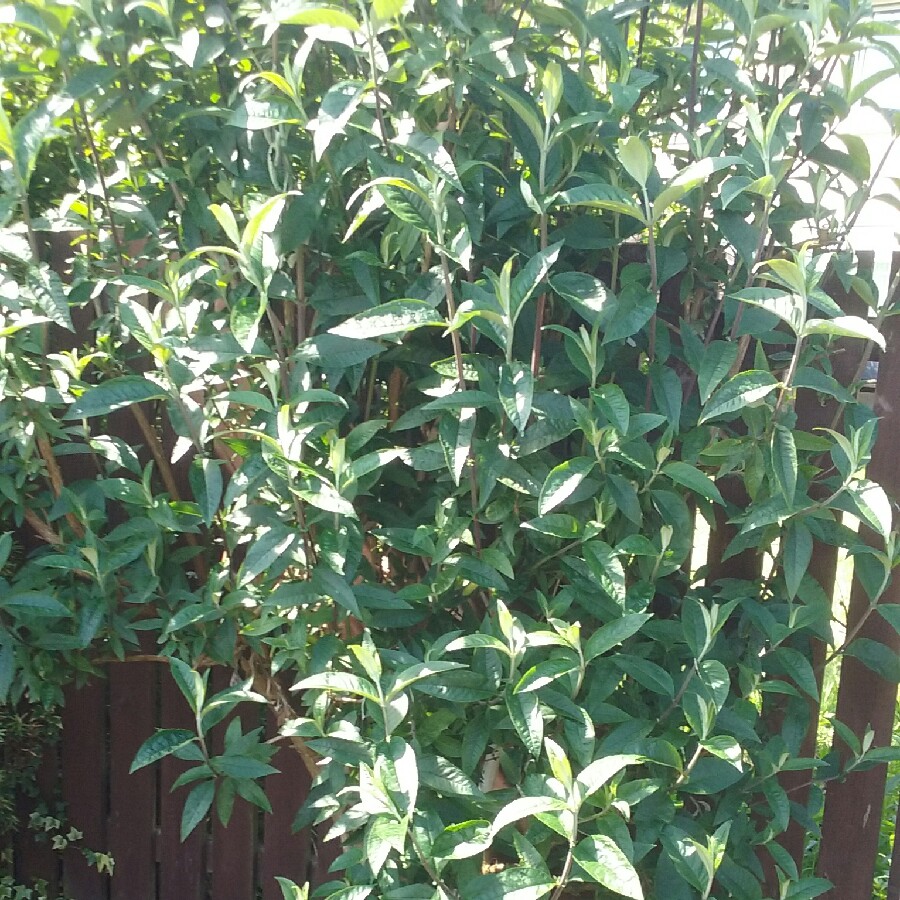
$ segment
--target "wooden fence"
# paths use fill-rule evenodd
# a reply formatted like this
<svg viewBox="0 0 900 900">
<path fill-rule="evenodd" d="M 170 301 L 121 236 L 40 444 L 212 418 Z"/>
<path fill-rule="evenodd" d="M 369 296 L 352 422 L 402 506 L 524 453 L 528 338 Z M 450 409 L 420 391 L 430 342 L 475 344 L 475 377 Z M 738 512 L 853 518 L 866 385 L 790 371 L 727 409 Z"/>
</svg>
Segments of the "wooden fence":
<svg viewBox="0 0 900 900">
<path fill-rule="evenodd" d="M 23 840 L 15 850 L 18 877 L 43 877 L 53 889 L 80 900 L 281 900 L 275 876 L 316 883 L 323 881 L 334 852 L 328 845 L 317 855 L 320 842 L 308 830 L 294 836 L 290 825 L 309 788 L 309 776 L 292 750 L 284 747 L 272 762 L 282 772 L 263 781 L 274 814 L 265 816 L 238 798 L 228 828 L 212 822 L 180 844 L 179 823 L 186 790 L 169 791 L 185 765 L 170 759 L 132 775 L 127 773 L 136 748 L 157 727 L 191 727 L 190 712 L 164 667 L 150 662 L 110 666 L 107 679 L 67 693 L 61 747 L 46 757 L 39 777 L 46 796 L 60 789 L 72 823 L 84 832 L 84 845 L 115 857 L 115 874 L 110 878 L 91 869 L 76 848 L 60 854 Z M 817 872 L 835 883 L 826 900 L 871 900 L 887 769 L 882 765 L 827 785 Z M 894 316 L 884 326 L 888 350 L 881 355 L 874 404 L 882 423 L 868 474 L 882 484 L 893 501 L 900 499 L 900 317 Z M 897 684 L 878 675 L 850 656 L 841 662 L 836 716 L 861 739 L 871 726 L 877 747 L 890 744 L 897 699 Z M 779 781 L 793 812 L 790 828 L 776 839 L 800 867 L 810 838 L 806 811 L 811 771 L 785 772 Z M 710 535 L 707 558 L 710 577 L 759 578 L 760 557 L 752 552 L 721 561 L 733 531 L 723 515 Z M 900 635 L 879 615 L 868 615 L 869 601 L 860 585 L 853 584 L 848 615 L 848 631 L 867 616 L 859 635 L 881 643 L 900 655 Z M 839 409 L 834 401 L 823 404 L 814 392 L 800 389 L 797 399 L 798 428 L 830 427 Z M 834 594 L 839 549 L 817 543 L 808 569 L 829 596 Z M 847 386 L 859 368 L 862 341 L 842 341 L 832 355 L 835 378 Z M 806 731 L 797 756 L 814 757 L 820 710 L 818 702 L 808 701 Z M 848 314 L 866 315 L 859 300 L 834 283 L 824 286 Z M 780 897 L 771 854 L 762 847 L 759 858 L 766 876 L 768 896 Z M 900 900 L 900 846 L 895 841 L 888 900 Z M 826 654 L 825 644 L 812 644 L 807 650 L 820 679 Z M 900 578 L 895 577 L 880 603 L 900 603 Z M 785 712 L 776 699 L 763 712 L 774 728 Z M 722 481 L 723 492 L 732 503 L 742 503 L 728 479 Z M 860 269 L 873 269 L 872 253 L 860 255 Z M 849 750 L 836 738 L 835 750 L 845 758 Z M 900 254 L 892 258 L 891 278 L 900 266 Z M 227 674 L 215 673 L 221 687 Z"/>
<path fill-rule="evenodd" d="M 294 750 L 283 746 L 272 762 L 281 772 L 262 782 L 273 812 L 265 815 L 238 796 L 227 828 L 215 820 L 199 827 L 183 844 L 180 840 L 181 812 L 189 787 L 170 791 L 171 785 L 189 764 L 170 758 L 129 775 L 130 764 L 138 747 L 157 727 L 193 729 L 192 714 L 165 666 L 150 662 L 109 665 L 107 680 L 95 680 L 83 688 L 68 690 L 63 715 L 63 737 L 57 749 L 45 755 L 38 779 L 45 799 L 65 802 L 68 823 L 82 831 L 84 838 L 61 853 L 36 842 L 22 829 L 14 853 L 18 879 L 46 878 L 51 891 L 78 900 L 281 900 L 282 894 L 274 877 L 283 875 L 299 883 L 323 880 L 330 857 L 314 853 L 318 838 L 307 829 L 294 835 L 291 824 L 311 785 L 305 768 Z M 244 731 L 264 724 L 270 737 L 277 731 L 271 717 L 264 721 L 253 704 L 244 704 L 240 714 Z M 89 866 L 80 848 L 111 853 L 115 863 L 112 877 Z M 213 670 L 211 681 L 216 690 L 228 686 L 225 670 Z M 225 729 L 219 725 L 213 733 L 221 735 Z"/>
</svg>

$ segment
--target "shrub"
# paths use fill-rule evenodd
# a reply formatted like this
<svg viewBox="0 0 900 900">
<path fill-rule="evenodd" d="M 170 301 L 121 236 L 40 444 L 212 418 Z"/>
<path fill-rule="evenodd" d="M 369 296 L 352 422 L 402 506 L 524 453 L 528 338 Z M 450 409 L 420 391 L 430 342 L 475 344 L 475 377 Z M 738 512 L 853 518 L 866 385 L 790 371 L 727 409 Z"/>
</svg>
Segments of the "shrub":
<svg viewBox="0 0 900 900">
<path fill-rule="evenodd" d="M 226 819 L 236 795 L 266 807 L 258 781 L 271 771 L 272 746 L 229 725 L 223 755 L 211 756 L 206 737 L 240 701 L 268 702 L 317 780 L 298 822 L 327 821 L 343 849 L 323 894 L 337 898 L 762 897 L 763 859 L 791 896 L 815 897 L 827 885 L 803 878 L 775 840 L 793 815 L 808 822 L 822 794 L 794 806 L 777 776 L 807 767 L 817 784 L 891 755 L 862 745 L 845 765 L 797 758 L 821 677 L 810 660 L 813 640 L 882 666 L 881 644 L 833 640 L 826 589 L 807 570 L 814 542 L 848 548 L 875 606 L 895 562 L 891 502 L 864 474 L 877 421 L 833 375 L 837 349 L 867 360 L 889 308 L 845 244 L 877 169 L 862 141 L 840 128 L 870 86 L 896 71 L 896 58 L 863 5 L 747 3 L 621 5 L 422 2 L 231 4 L 21 2 L 3 33 L 16 51 L 0 120 L 4 194 L 0 513 L 10 525 L 0 550 L 22 549 L 1 585 L 0 694 L 56 703 L 65 684 L 139 650 L 141 633 L 152 635 L 196 716 L 197 729 L 149 735 L 134 768 L 173 753 L 191 761 L 182 833 L 188 834 L 213 807 Z M 732 562 L 709 568 L 693 563 L 695 523 L 704 519 Z M 841 406 L 835 417 L 798 423 L 798 391 Z M 47 231 L 72 244 L 70 273 L 42 262 Z M 243 681 L 214 697 L 206 691 L 210 664 L 233 665 Z M 884 53 L 885 72 L 860 82 L 853 69 L 863 50 Z M 859 517 L 876 537 L 869 543 L 841 522 L 842 512 Z"/>
</svg>

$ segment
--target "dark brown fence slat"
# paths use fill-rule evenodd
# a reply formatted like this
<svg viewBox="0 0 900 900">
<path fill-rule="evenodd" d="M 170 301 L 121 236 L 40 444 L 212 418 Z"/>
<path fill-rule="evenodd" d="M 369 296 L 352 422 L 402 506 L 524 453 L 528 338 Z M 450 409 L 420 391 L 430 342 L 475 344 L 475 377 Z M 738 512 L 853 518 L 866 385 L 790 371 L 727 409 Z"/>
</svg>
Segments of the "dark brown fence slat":
<svg viewBox="0 0 900 900">
<path fill-rule="evenodd" d="M 19 824 L 13 838 L 15 876 L 18 882 L 27 885 L 39 878 L 47 881 L 51 897 L 57 892 L 59 885 L 60 854 L 52 850 L 48 842 L 37 843 L 34 833 L 28 826 L 28 820 L 39 798 L 19 797 L 16 808 Z M 36 778 L 39 797 L 52 808 L 59 784 L 59 747 L 56 745 L 45 749 Z"/>
<path fill-rule="evenodd" d="M 107 849 L 106 821 L 107 817 L 107 748 L 106 744 L 107 682 L 96 679 L 80 689 L 69 691 L 62 716 L 63 732 L 61 759 L 62 793 L 70 824 L 84 833 L 83 846 L 102 853 Z M 63 888 L 66 894 L 78 900 L 104 900 L 108 896 L 109 878 L 88 864 L 79 849 L 70 846 L 63 854 Z"/>
<path fill-rule="evenodd" d="M 160 763 L 160 832 L 158 836 L 158 900 L 206 900 L 206 823 L 201 823 L 183 844 L 180 839 L 180 826 L 183 807 L 191 786 L 180 788 L 173 793 L 169 790 L 175 779 L 191 765 L 168 756 Z M 168 670 L 160 673 L 161 725 L 166 728 L 194 729 L 193 715 Z"/>
<path fill-rule="evenodd" d="M 830 427 L 840 409 L 837 399 L 827 398 L 824 403 L 817 392 L 807 389 L 799 389 L 796 400 L 797 428 L 810 433 L 817 427 Z M 849 387 L 856 375 L 865 350 L 865 341 L 843 338 L 834 342 L 834 352 L 830 355 L 833 376 L 842 386 Z M 818 582 L 829 598 L 833 600 L 837 570 L 838 548 L 815 540 L 808 571 Z M 793 802 L 803 808 L 809 802 L 812 771 L 797 770 L 780 774 L 779 783 Z M 846 291 L 838 279 L 831 277 L 823 286 L 824 291 L 838 303 L 844 313 L 866 317 L 866 305 L 858 294 Z M 786 849 L 798 867 L 802 866 L 808 835 L 805 825 L 792 818 L 786 831 L 776 839 Z M 800 748 L 800 756 L 806 758 L 815 757 L 820 703 L 806 697 L 807 715 L 807 731 Z M 812 638 L 807 654 L 813 667 L 821 695 L 826 646 L 822 641 Z M 871 272 L 874 262 L 874 253 L 857 253 L 859 269 Z M 777 881 L 769 884 L 769 889 L 777 892 Z"/>
<path fill-rule="evenodd" d="M 833 900 L 867 900 L 871 896 L 886 778 L 886 766 L 879 766 L 866 771 L 852 773 L 844 782 L 831 782 L 827 789 L 818 872 L 833 882 L 834 888 L 827 896 Z M 897 684 L 880 677 L 853 657 L 845 656 L 842 661 L 836 716 L 861 738 L 869 726 L 875 731 L 874 746 L 890 744 L 897 694 Z M 875 409 L 881 417 L 878 438 L 868 470 L 869 477 L 879 482 L 893 499 L 900 497 L 900 473 L 896 461 L 900 437 L 900 322 L 893 316 L 883 326 L 888 348 L 880 363 Z M 900 652 L 900 636 L 877 615 L 868 616 L 858 636 L 882 642 L 896 654 Z M 869 599 L 856 580 L 852 590 L 847 626 L 851 630 L 869 610 Z M 880 602 L 884 604 L 900 602 L 900 580 L 895 577 Z M 834 745 L 845 759 L 848 749 L 837 739 Z"/>
<path fill-rule="evenodd" d="M 235 798 L 231 816 L 227 827 L 222 825 L 217 814 L 213 812 L 211 855 L 211 897 L 215 900 L 244 900 L 255 896 L 254 874 L 254 862 L 257 836 L 256 831 L 257 820 L 254 807 L 239 796 Z M 260 720 L 260 709 L 254 704 L 242 704 L 238 709 L 242 732 L 246 733 L 258 725 Z M 226 721 L 216 726 L 211 743 L 212 752 L 219 755 L 224 750 L 224 732 L 234 717 L 230 716 Z M 213 671 L 210 683 L 212 691 L 224 690 L 228 683 L 228 672 L 220 668 Z"/>
<path fill-rule="evenodd" d="M 260 855 L 260 878 L 263 900 L 282 900 L 282 893 L 275 880 L 276 876 L 287 877 L 302 886 L 309 877 L 312 843 L 311 829 L 305 829 L 298 834 L 292 834 L 292 823 L 309 790 L 311 780 L 299 755 L 288 745 L 282 747 L 272 762 L 279 774 L 268 777 L 263 784 L 272 808 L 272 814 L 266 815 L 263 821 L 264 837 Z M 271 737 L 278 733 L 272 714 L 267 717 L 267 733 Z"/>
<path fill-rule="evenodd" d="M 157 794 L 157 766 L 149 766 L 129 775 L 131 760 L 143 741 L 153 733 L 157 725 L 156 683 L 159 666 L 151 662 L 109 666 L 110 696 L 110 795 L 109 848 L 115 860 L 115 871 L 111 883 L 111 900 L 154 900 L 156 893 L 155 839 Z"/>
</svg>

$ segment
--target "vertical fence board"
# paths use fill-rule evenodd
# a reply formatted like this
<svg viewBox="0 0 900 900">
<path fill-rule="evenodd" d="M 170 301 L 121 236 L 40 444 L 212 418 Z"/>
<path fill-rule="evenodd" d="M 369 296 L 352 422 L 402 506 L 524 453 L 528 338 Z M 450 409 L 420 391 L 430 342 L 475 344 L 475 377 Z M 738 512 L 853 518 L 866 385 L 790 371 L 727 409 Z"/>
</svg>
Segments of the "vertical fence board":
<svg viewBox="0 0 900 900">
<path fill-rule="evenodd" d="M 298 834 L 293 834 L 292 825 L 297 812 L 308 793 L 310 786 L 310 778 L 300 757 L 290 746 L 284 745 L 273 759 L 273 764 L 280 774 L 268 777 L 263 784 L 273 812 L 265 816 L 263 822 L 264 836 L 260 854 L 259 869 L 263 900 L 282 900 L 282 893 L 275 880 L 276 876 L 286 877 L 301 885 L 309 878 L 313 835 L 311 829 L 304 829 Z M 267 732 L 270 737 L 277 735 L 278 729 L 273 717 L 270 713 L 267 717 Z"/>
<path fill-rule="evenodd" d="M 863 772 L 853 772 L 842 782 L 831 782 L 827 789 L 818 873 L 833 882 L 834 888 L 827 896 L 835 900 L 862 900 L 871 896 L 886 778 L 886 766 L 882 765 Z M 869 726 L 875 731 L 874 747 L 890 744 L 897 694 L 897 684 L 880 677 L 853 657 L 843 656 L 836 716 L 861 738 Z M 894 317 L 887 319 L 883 330 L 887 341 L 887 351 L 880 363 L 875 408 L 881 417 L 878 438 L 868 470 L 870 479 L 880 482 L 895 501 L 900 495 L 900 473 L 896 461 L 897 449 L 900 445 L 900 321 Z M 884 644 L 896 654 L 900 652 L 900 637 L 877 613 L 867 617 L 858 635 Z M 856 579 L 852 590 L 847 626 L 851 630 L 869 610 L 869 599 Z M 900 602 L 900 581 L 895 577 L 880 602 L 884 604 Z M 844 759 L 847 755 L 847 749 L 837 738 L 834 745 Z"/>
<path fill-rule="evenodd" d="M 153 663 L 130 663 L 125 665 L 113 665 L 109 667 L 110 697 L 110 794 L 109 847 L 115 861 L 115 871 L 111 883 L 111 900 L 152 900 L 156 897 L 155 844 L 157 790 L 157 766 L 148 766 L 132 774 L 128 774 L 132 759 L 143 741 L 153 733 L 157 725 L 156 684 L 158 665 Z"/>
<path fill-rule="evenodd" d="M 177 789 L 174 793 L 170 790 L 174 780 L 192 764 L 167 756 L 160 764 L 160 825 L 157 843 L 158 879 L 158 900 L 206 900 L 206 830 L 202 822 L 183 844 L 180 839 L 180 826 L 183 807 L 191 786 Z M 193 714 L 168 671 L 162 671 L 160 677 L 161 727 L 176 728 L 194 729 Z"/>
<path fill-rule="evenodd" d="M 823 401 L 817 392 L 807 389 L 799 389 L 796 398 L 797 428 L 810 433 L 817 427 L 830 427 L 842 408 L 835 398 L 828 397 Z M 842 386 L 849 387 L 854 380 L 865 349 L 865 341 L 852 339 L 835 340 L 830 356 L 833 376 Z M 820 585 L 825 593 L 833 600 L 837 572 L 838 548 L 815 540 L 808 572 Z M 779 783 L 796 806 L 803 808 L 809 803 L 811 770 L 796 770 L 782 773 L 778 777 Z M 776 839 L 788 852 L 799 869 L 802 865 L 808 837 L 806 826 L 792 816 L 786 831 Z M 868 309 L 860 296 L 845 290 L 837 278 L 832 277 L 823 286 L 824 291 L 837 302 L 845 314 L 865 317 Z M 805 758 L 815 757 L 820 703 L 804 696 L 807 709 L 807 729 L 798 754 Z M 826 646 L 821 640 L 812 639 L 806 653 L 816 674 L 820 695 L 823 681 Z M 873 253 L 857 254 L 860 269 L 871 272 L 874 262 Z M 767 886 L 777 893 L 777 881 Z"/>
<path fill-rule="evenodd" d="M 71 825 L 83 832 L 83 846 L 103 853 L 107 848 L 107 742 L 106 738 L 107 704 L 107 682 L 97 679 L 79 689 L 70 691 L 62 714 L 63 728 L 61 755 L 62 795 L 67 807 L 68 818 Z M 104 900 L 108 895 L 109 879 L 87 863 L 79 849 L 70 846 L 63 854 L 63 890 L 77 900 Z"/>
<path fill-rule="evenodd" d="M 215 900 L 244 900 L 255 897 L 254 870 L 254 861 L 257 836 L 255 808 L 238 795 L 235 800 L 228 826 L 223 826 L 215 812 L 212 817 L 211 872 L 211 897 Z M 261 710 L 254 704 L 242 704 L 237 710 L 243 734 L 258 726 Z M 215 727 L 211 742 L 212 753 L 217 754 L 223 753 L 225 729 L 236 716 L 232 715 Z M 227 672 L 221 668 L 212 672 L 210 684 L 212 690 L 217 692 L 228 686 Z"/>
<path fill-rule="evenodd" d="M 48 883 L 50 896 L 54 896 L 58 890 L 60 857 L 58 852 L 52 850 L 48 843 L 34 841 L 34 834 L 28 826 L 28 819 L 39 799 L 52 807 L 59 785 L 59 744 L 46 748 L 36 775 L 38 798 L 19 797 L 16 808 L 19 824 L 12 837 L 14 854 L 14 874 L 19 883 L 30 885 L 34 879 L 43 879 Z"/>
</svg>

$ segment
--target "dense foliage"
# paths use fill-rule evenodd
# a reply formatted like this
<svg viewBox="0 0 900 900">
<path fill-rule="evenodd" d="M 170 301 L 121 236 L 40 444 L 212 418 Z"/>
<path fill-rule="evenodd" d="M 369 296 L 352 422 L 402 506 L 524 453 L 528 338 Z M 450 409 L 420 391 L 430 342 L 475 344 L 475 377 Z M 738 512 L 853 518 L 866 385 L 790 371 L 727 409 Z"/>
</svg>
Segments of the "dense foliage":
<svg viewBox="0 0 900 900">
<path fill-rule="evenodd" d="M 898 667 L 881 643 L 834 636 L 829 596 L 807 569 L 814 541 L 846 548 L 875 606 L 896 560 L 890 501 L 864 474 L 877 422 L 832 371 L 837 346 L 875 347 L 888 306 L 844 245 L 879 164 L 841 122 L 900 63 L 882 25 L 857 0 L 671 2 L 376 0 L 369 3 L 31 0 L 4 5 L 0 141 L 0 518 L 0 695 L 53 705 L 67 682 L 156 645 L 196 715 L 197 729 L 148 735 L 135 768 L 173 753 L 196 764 L 184 777 L 186 835 L 214 808 L 226 818 L 237 795 L 262 806 L 273 747 L 233 722 L 216 757 L 205 739 L 239 702 L 269 702 L 317 781 L 299 822 L 326 821 L 344 849 L 321 896 L 399 900 L 508 897 L 763 898 L 763 859 L 774 861 L 777 897 L 814 898 L 828 884 L 801 876 L 775 840 L 793 816 L 814 829 L 824 781 L 891 755 L 856 739 L 849 761 L 797 759 L 822 674 L 810 661 L 815 640 L 887 672 Z M 736 577 L 692 563 L 696 520 L 732 537 L 725 556 L 745 560 Z M 825 429 L 796 421 L 798 391 L 843 405 Z M 777 776 L 793 769 L 813 769 L 808 803 L 792 803 Z M 205 677 L 212 665 L 233 666 L 241 683 L 209 697 Z M 883 57 L 883 71 L 860 81 L 856 64 L 864 50 Z M 827 291 L 835 289 L 872 315 L 849 315 Z M 856 515 L 876 537 L 868 542 L 840 521 Z"/>
</svg>

